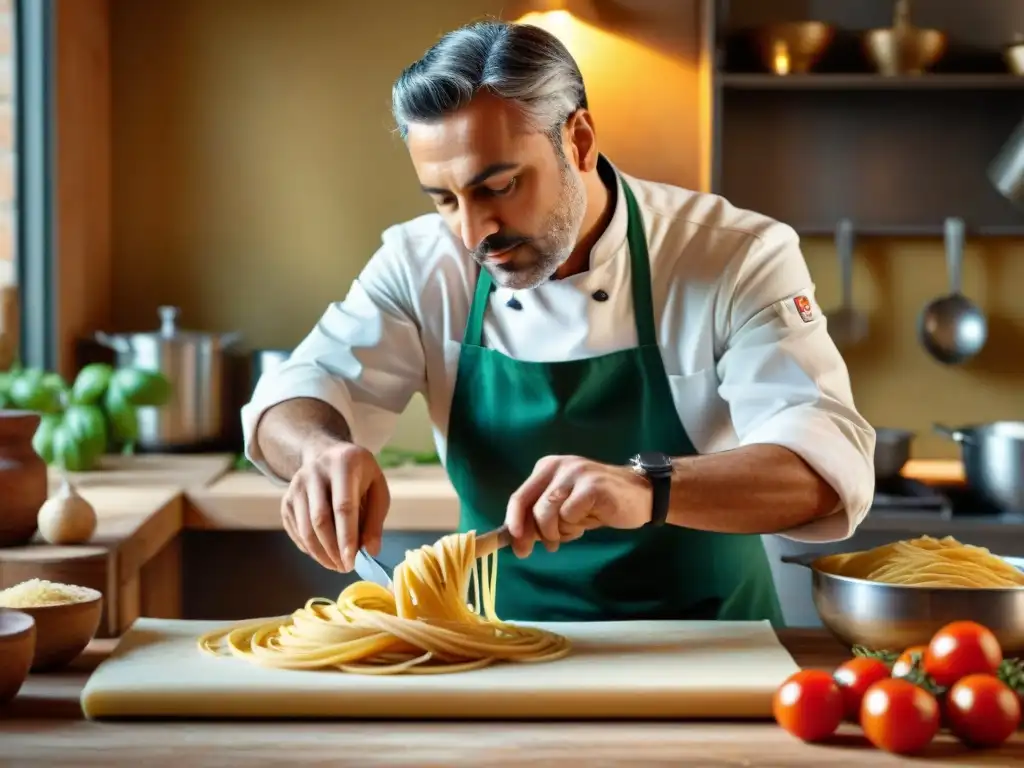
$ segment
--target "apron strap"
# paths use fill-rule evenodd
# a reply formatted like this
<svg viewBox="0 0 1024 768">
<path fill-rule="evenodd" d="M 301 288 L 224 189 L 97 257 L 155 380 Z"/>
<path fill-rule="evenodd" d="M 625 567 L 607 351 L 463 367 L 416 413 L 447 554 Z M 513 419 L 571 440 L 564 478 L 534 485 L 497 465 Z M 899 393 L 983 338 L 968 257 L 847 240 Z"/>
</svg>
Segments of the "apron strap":
<svg viewBox="0 0 1024 768">
<path fill-rule="evenodd" d="M 463 343 L 472 346 L 482 346 L 482 331 L 484 315 L 489 299 L 493 282 L 492 278 L 488 271 L 479 265 L 479 273 L 475 291 L 465 332 Z"/>
<path fill-rule="evenodd" d="M 631 263 L 631 281 L 635 320 L 639 346 L 654 346 L 657 342 L 655 327 L 650 265 L 643 219 L 635 198 L 629 186 L 622 179 L 621 183 L 628 214 L 627 238 Z M 484 316 L 489 300 L 493 281 L 488 271 L 480 266 L 478 278 L 463 341 L 467 345 L 482 346 L 482 331 Z"/>
</svg>

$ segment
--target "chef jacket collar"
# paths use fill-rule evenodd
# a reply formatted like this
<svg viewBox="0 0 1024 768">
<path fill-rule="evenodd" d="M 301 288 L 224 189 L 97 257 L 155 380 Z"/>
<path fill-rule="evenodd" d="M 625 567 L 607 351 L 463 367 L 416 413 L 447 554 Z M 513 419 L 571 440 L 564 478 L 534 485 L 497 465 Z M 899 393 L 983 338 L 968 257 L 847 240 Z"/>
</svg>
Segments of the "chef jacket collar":
<svg viewBox="0 0 1024 768">
<path fill-rule="evenodd" d="M 603 155 L 599 154 L 597 166 L 598 173 L 609 192 L 614 210 L 609 223 L 591 250 L 588 270 L 557 282 L 568 284 L 578 284 L 585 281 L 597 269 L 623 252 L 628 230 L 628 211 L 623 199 L 622 182 L 619 173 L 612 163 Z M 524 292 L 519 292 L 509 288 L 492 286 L 492 291 L 497 294 L 498 301 L 514 309 L 522 309 L 522 303 L 517 296 L 523 296 Z"/>
<path fill-rule="evenodd" d="M 603 155 L 599 154 L 597 168 L 599 176 L 609 191 L 614 211 L 608 225 L 591 250 L 589 265 L 590 270 L 596 269 L 613 258 L 622 251 L 627 236 L 628 222 L 628 213 L 623 198 L 620 175 L 612 163 Z"/>
</svg>

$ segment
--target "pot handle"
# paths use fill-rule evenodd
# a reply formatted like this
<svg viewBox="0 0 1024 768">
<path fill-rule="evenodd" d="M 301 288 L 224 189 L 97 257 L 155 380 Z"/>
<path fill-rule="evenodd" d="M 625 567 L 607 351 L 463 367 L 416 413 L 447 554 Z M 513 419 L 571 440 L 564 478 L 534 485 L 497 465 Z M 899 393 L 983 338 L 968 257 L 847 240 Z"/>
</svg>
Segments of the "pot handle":
<svg viewBox="0 0 1024 768">
<path fill-rule="evenodd" d="M 94 338 L 98 343 L 115 351 L 121 353 L 131 353 L 131 348 L 130 343 L 122 337 L 109 335 L 101 331 L 94 332 Z"/>
<path fill-rule="evenodd" d="M 223 349 L 234 345 L 240 341 L 242 336 L 241 332 L 229 332 L 219 335 L 218 340 L 219 344 Z"/>
<path fill-rule="evenodd" d="M 805 553 L 797 555 L 782 555 L 780 558 L 781 563 L 798 565 L 811 568 L 814 561 L 821 557 L 821 553 Z"/>
<path fill-rule="evenodd" d="M 941 424 L 933 424 L 934 431 L 945 436 L 958 443 L 975 444 L 972 438 L 965 432 L 961 430 L 952 428 Z"/>
</svg>

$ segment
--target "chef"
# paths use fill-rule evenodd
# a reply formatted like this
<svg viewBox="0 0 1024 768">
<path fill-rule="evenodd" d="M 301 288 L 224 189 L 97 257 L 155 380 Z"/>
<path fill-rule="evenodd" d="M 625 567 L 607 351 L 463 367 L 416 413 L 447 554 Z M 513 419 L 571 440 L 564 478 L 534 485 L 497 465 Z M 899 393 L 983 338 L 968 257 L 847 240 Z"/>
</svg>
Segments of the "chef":
<svg viewBox="0 0 1024 768">
<path fill-rule="evenodd" d="M 602 153 L 578 65 L 557 38 L 534 26 L 486 21 L 450 32 L 400 75 L 392 90 L 392 110 L 422 190 L 437 211 L 390 227 L 344 298 L 330 305 L 287 362 L 263 375 L 242 414 L 247 456 L 267 475 L 288 485 L 282 504 L 283 527 L 299 548 L 324 566 L 348 573 L 359 545 L 377 554 L 390 501 L 387 483 L 375 459 L 414 393 L 426 397 L 438 450 L 461 504 L 460 529 L 483 532 L 506 523 L 516 540 L 499 561 L 498 614 L 509 620 L 735 619 L 782 621 L 761 535 L 776 534 L 808 543 L 848 538 L 868 511 L 872 499 L 874 432 L 855 407 L 845 364 L 830 338 L 793 228 L 713 195 L 632 177 Z"/>
</svg>

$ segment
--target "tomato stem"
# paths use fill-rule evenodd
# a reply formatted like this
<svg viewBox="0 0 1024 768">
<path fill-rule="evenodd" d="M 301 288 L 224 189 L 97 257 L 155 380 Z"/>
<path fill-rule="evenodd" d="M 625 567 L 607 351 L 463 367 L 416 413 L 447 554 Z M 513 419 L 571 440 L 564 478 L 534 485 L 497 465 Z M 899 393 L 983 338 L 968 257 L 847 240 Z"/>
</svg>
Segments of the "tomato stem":
<svg viewBox="0 0 1024 768">
<path fill-rule="evenodd" d="M 1015 658 L 1003 659 L 995 676 L 1020 695 L 1024 697 L 1024 660 Z M 938 686 L 934 682 L 922 669 L 922 659 L 920 653 L 913 653 L 911 670 L 904 678 L 938 695 L 947 690 Z M 887 650 L 874 650 L 861 645 L 854 645 L 852 649 L 853 655 L 877 659 L 891 667 L 895 664 L 901 653 Z"/>
</svg>

